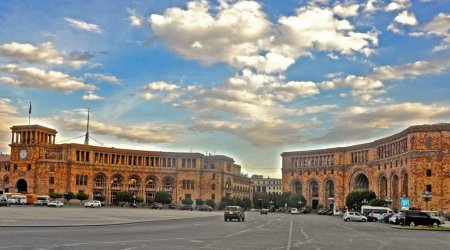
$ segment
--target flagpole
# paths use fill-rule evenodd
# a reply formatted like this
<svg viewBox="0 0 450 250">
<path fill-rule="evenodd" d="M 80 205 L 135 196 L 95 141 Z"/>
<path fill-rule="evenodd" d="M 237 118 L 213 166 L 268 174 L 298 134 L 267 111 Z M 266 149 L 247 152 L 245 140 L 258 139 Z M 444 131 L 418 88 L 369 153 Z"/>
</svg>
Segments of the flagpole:
<svg viewBox="0 0 450 250">
<path fill-rule="evenodd" d="M 30 101 L 29 112 L 29 125 L 31 125 L 30 120 L 32 108 L 31 103 Z"/>
</svg>

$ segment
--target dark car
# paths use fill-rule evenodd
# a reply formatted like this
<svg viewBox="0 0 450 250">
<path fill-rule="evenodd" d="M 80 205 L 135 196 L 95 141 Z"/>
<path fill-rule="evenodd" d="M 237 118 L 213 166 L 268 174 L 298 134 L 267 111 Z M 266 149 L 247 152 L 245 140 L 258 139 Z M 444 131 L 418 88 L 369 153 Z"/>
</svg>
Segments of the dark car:
<svg viewBox="0 0 450 250">
<path fill-rule="evenodd" d="M 47 200 L 38 200 L 33 204 L 36 206 L 47 206 L 48 202 Z"/>
<path fill-rule="evenodd" d="M 1 198 L 0 201 L 0 206 L 10 206 L 10 205 L 7 200 L 8 199 Z"/>
<path fill-rule="evenodd" d="M 424 212 L 420 211 L 406 211 L 400 215 L 400 224 L 403 225 L 414 226 L 418 225 L 431 226 L 436 227 L 440 225 L 440 223 L 439 219 L 431 217 L 430 215 Z"/>
<path fill-rule="evenodd" d="M 211 211 L 213 210 L 210 206 L 206 205 L 199 205 L 198 207 L 197 205 L 197 210 L 200 211 Z"/>
<path fill-rule="evenodd" d="M 307 208 L 303 207 L 300 211 L 301 214 L 309 214 L 310 212 L 311 211 Z"/>
<path fill-rule="evenodd" d="M 184 210 L 193 211 L 194 209 L 192 205 L 184 205 L 180 207 L 179 210 Z"/>
<path fill-rule="evenodd" d="M 371 213 L 365 213 L 367 214 L 363 214 L 368 218 L 366 219 L 370 222 L 374 222 L 378 221 L 378 218 L 375 214 Z"/>
<path fill-rule="evenodd" d="M 169 204 L 168 207 L 170 209 L 175 209 L 176 208 L 175 205 L 171 204 Z"/>
<path fill-rule="evenodd" d="M 224 221 L 231 221 L 232 219 L 236 219 L 240 222 L 245 220 L 245 214 L 243 209 L 239 206 L 227 206 L 224 211 Z"/>
<path fill-rule="evenodd" d="M 159 203 L 152 203 L 150 207 L 150 209 L 158 209 L 159 210 L 163 208 L 163 205 Z"/>
<path fill-rule="evenodd" d="M 260 214 L 266 214 L 267 216 L 268 212 L 268 209 L 261 209 Z"/>
<path fill-rule="evenodd" d="M 379 222 L 389 223 L 389 218 L 393 216 L 395 214 L 391 213 L 386 215 L 385 215 L 381 221 Z"/>
</svg>

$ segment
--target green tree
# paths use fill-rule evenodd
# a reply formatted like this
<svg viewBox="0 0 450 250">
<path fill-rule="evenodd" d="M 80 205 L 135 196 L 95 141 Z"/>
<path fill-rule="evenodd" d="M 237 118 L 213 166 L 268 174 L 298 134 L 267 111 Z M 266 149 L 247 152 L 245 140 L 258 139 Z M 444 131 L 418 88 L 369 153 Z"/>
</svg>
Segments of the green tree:
<svg viewBox="0 0 450 250">
<path fill-rule="evenodd" d="M 155 202 L 155 197 L 151 196 L 147 196 L 146 201 L 147 204 L 151 204 Z"/>
<path fill-rule="evenodd" d="M 201 199 L 196 199 L 196 205 L 198 205 L 199 206 L 204 204 L 204 201 Z"/>
<path fill-rule="evenodd" d="M 243 206 L 241 206 L 247 210 L 251 208 L 252 207 L 252 203 L 250 198 L 246 197 L 245 196 L 242 200 Z"/>
<path fill-rule="evenodd" d="M 386 201 L 382 199 L 379 199 L 375 198 L 375 199 L 370 200 L 368 204 L 368 205 L 373 206 L 386 206 L 388 205 Z"/>
<path fill-rule="evenodd" d="M 80 200 L 81 202 L 85 200 L 89 199 L 89 195 L 87 193 L 83 192 L 78 192 L 76 196 L 76 199 Z"/>
<path fill-rule="evenodd" d="M 63 197 L 64 196 L 60 193 L 49 193 L 49 197 L 52 199 L 58 199 Z"/>
<path fill-rule="evenodd" d="M 115 196 L 115 199 L 117 203 L 123 203 L 121 204 L 128 202 L 132 202 L 133 200 L 133 194 L 129 192 L 117 192 Z"/>
<path fill-rule="evenodd" d="M 67 202 L 68 205 L 69 201 L 75 198 L 75 194 L 72 192 L 65 192 L 63 195 L 64 198 Z"/>
<path fill-rule="evenodd" d="M 183 199 L 182 202 L 182 204 L 188 205 L 192 205 L 193 204 L 193 200 L 188 198 L 187 199 Z"/>
<path fill-rule="evenodd" d="M 222 210 L 227 206 L 232 204 L 232 201 L 230 197 L 224 196 L 226 197 L 222 197 L 221 201 L 219 202 L 218 209 L 221 210 Z"/>
<path fill-rule="evenodd" d="M 214 200 L 210 199 L 206 200 L 205 204 L 206 202 L 206 206 L 207 205 L 214 208 L 216 205 Z"/>
<path fill-rule="evenodd" d="M 94 198 L 99 201 L 102 202 L 103 202 L 107 199 L 106 198 L 103 194 L 97 194 Z"/>
<path fill-rule="evenodd" d="M 253 201 L 254 207 L 259 208 L 267 208 L 267 206 L 269 202 L 269 196 L 267 193 L 263 192 L 255 192 L 253 197 Z"/>
<path fill-rule="evenodd" d="M 172 198 L 170 192 L 160 191 L 155 194 L 155 202 L 156 202 L 164 204 L 170 204 L 172 202 Z"/>
<path fill-rule="evenodd" d="M 363 201 L 366 201 L 367 204 L 370 200 L 377 198 L 374 192 L 366 189 L 362 189 L 360 190 L 356 190 L 352 192 L 349 193 L 346 198 L 346 206 L 355 210 L 359 210 L 359 208 L 363 205 Z"/>
<path fill-rule="evenodd" d="M 136 200 L 135 198 L 136 203 L 143 203 L 144 199 L 144 197 L 140 196 L 136 196 Z"/>
</svg>

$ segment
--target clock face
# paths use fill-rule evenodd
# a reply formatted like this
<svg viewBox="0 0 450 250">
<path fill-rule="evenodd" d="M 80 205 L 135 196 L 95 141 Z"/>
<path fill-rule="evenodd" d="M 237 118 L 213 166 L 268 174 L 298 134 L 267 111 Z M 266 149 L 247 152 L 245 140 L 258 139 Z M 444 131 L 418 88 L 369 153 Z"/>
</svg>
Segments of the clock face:
<svg viewBox="0 0 450 250">
<path fill-rule="evenodd" d="M 19 155 L 21 159 L 25 159 L 27 156 L 27 152 L 24 148 L 23 150 L 21 150 Z"/>
</svg>

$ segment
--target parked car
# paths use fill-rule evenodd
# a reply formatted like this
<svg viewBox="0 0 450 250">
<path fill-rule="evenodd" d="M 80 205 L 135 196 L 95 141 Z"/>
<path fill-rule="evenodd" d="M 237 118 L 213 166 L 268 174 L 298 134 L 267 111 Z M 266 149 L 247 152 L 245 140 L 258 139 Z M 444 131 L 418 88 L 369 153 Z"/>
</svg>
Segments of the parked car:
<svg viewBox="0 0 450 250">
<path fill-rule="evenodd" d="M 389 213 L 384 213 L 382 214 L 378 217 L 378 221 L 382 223 L 389 223 L 389 218 L 393 216 L 395 214 Z"/>
<path fill-rule="evenodd" d="M 48 201 L 46 200 L 36 200 L 38 201 L 34 202 L 34 205 L 37 206 L 46 206 L 48 205 Z"/>
<path fill-rule="evenodd" d="M 441 224 L 439 219 L 435 218 L 434 218 L 425 212 L 421 211 L 405 211 L 401 217 L 400 222 L 403 225 L 413 226 L 420 225 L 437 227 Z"/>
<path fill-rule="evenodd" d="M 268 209 L 261 209 L 260 214 L 266 214 L 267 216 L 268 212 Z"/>
<path fill-rule="evenodd" d="M 101 202 L 97 200 L 90 200 L 84 203 L 84 207 L 89 207 L 94 208 L 94 207 L 98 208 L 101 207 Z"/>
<path fill-rule="evenodd" d="M 0 201 L 0 206 L 8 206 L 9 208 L 10 204 L 6 198 L 1 198 Z"/>
<path fill-rule="evenodd" d="M 227 206 L 224 211 L 224 221 L 228 221 L 227 220 L 231 221 L 232 219 L 236 219 L 240 222 L 245 220 L 245 214 L 243 209 L 239 206 Z"/>
<path fill-rule="evenodd" d="M 163 207 L 164 206 L 160 203 L 155 203 L 157 202 L 153 203 L 152 203 L 150 207 L 150 209 L 156 209 L 161 210 Z"/>
<path fill-rule="evenodd" d="M 170 209 L 175 209 L 176 208 L 175 205 L 171 204 L 169 204 L 168 207 Z"/>
<path fill-rule="evenodd" d="M 290 214 L 291 213 L 293 215 L 298 215 L 300 213 L 298 209 L 296 208 L 291 208 Z"/>
<path fill-rule="evenodd" d="M 360 214 L 361 213 L 355 212 L 346 212 L 343 217 L 344 221 L 358 221 L 365 222 L 367 221 L 367 217 Z"/>
<path fill-rule="evenodd" d="M 311 212 L 310 209 L 303 207 L 300 212 L 302 214 L 309 214 Z"/>
<path fill-rule="evenodd" d="M 192 205 L 184 205 L 180 207 L 179 210 L 184 210 L 193 211 L 194 209 Z"/>
<path fill-rule="evenodd" d="M 368 221 L 370 222 L 374 222 L 378 221 L 378 217 L 374 214 L 372 213 L 368 213 L 363 216 L 366 216 Z"/>
<path fill-rule="evenodd" d="M 52 201 L 48 203 L 47 206 L 50 207 L 63 207 L 64 205 L 64 203 L 60 201 Z"/>
<path fill-rule="evenodd" d="M 198 207 L 197 205 L 197 210 L 200 211 L 211 211 L 213 210 L 210 206 L 206 205 L 199 205 Z"/>
<path fill-rule="evenodd" d="M 445 217 L 441 215 L 438 211 L 422 211 L 430 215 L 431 217 L 436 219 L 440 221 L 440 224 L 445 224 Z"/>
<path fill-rule="evenodd" d="M 400 224 L 400 221 L 402 213 L 400 212 L 401 213 L 396 213 L 392 215 L 389 219 L 389 223 L 392 224 Z"/>
</svg>

